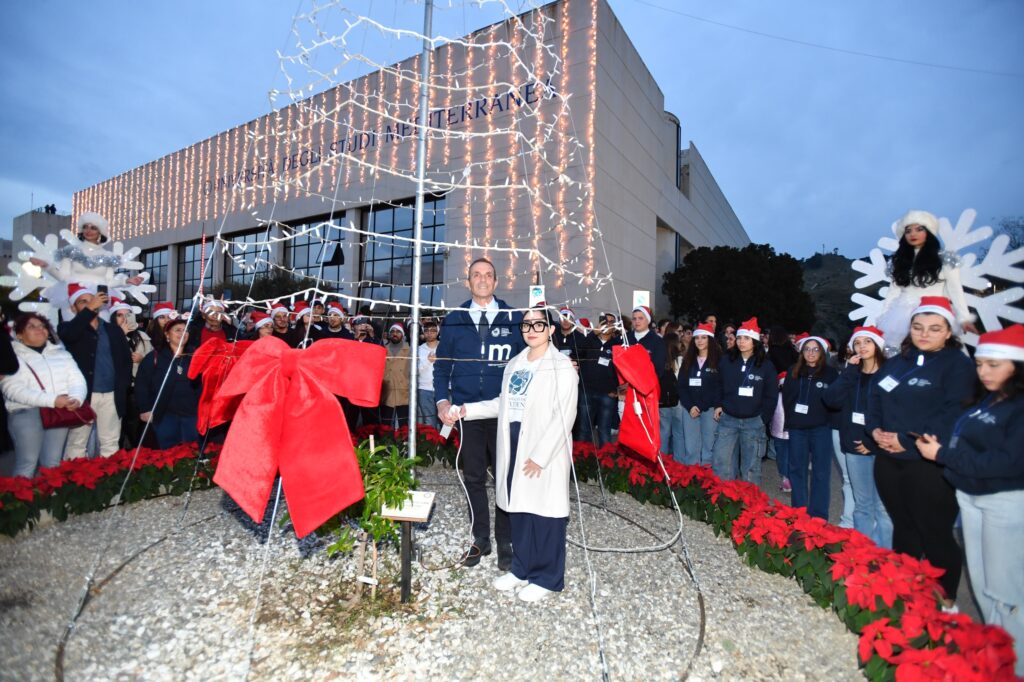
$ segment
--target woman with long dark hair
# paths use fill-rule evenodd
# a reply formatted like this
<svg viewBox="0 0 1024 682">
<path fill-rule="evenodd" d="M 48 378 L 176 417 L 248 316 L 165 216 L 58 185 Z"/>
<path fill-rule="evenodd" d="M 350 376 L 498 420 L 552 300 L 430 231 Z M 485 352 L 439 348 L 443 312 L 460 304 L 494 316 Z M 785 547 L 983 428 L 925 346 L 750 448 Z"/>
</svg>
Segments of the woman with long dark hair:
<svg viewBox="0 0 1024 682">
<path fill-rule="evenodd" d="M 894 355 L 908 333 L 910 314 L 923 296 L 941 296 L 950 299 L 954 313 L 954 333 L 959 334 L 961 329 L 977 333 L 967 305 L 960 278 L 958 257 L 954 253 L 943 252 L 938 236 L 938 219 L 928 211 L 912 210 L 905 214 L 894 226 L 895 235 L 899 240 L 899 245 L 889 264 L 892 281 L 875 325 L 880 328 L 888 344 L 887 355 Z"/>
<path fill-rule="evenodd" d="M 865 427 L 883 452 L 875 460 L 875 479 L 879 494 L 893 523 L 893 550 L 918 558 L 925 558 L 945 572 L 939 580 L 945 591 L 945 606 L 953 607 L 961 572 L 960 550 L 953 536 L 953 525 L 959 510 L 953 487 L 943 478 L 942 467 L 921 458 L 916 443 L 920 434 L 932 434 L 941 442 L 948 442 L 963 405 L 972 395 L 975 372 L 954 332 L 956 321 L 950 300 L 940 297 L 924 297 L 912 314 L 910 332 L 900 355 L 890 358 L 872 382 Z"/>
<path fill-rule="evenodd" d="M 682 462 L 684 458 L 683 408 L 680 402 L 678 393 L 680 369 L 682 365 L 681 349 L 679 336 L 673 332 L 667 332 L 663 338 L 666 349 L 665 365 L 659 369 L 660 394 L 659 399 L 661 452 L 672 455 L 677 461 Z"/>
<path fill-rule="evenodd" d="M 164 342 L 161 347 L 151 352 L 143 359 L 136 377 L 135 398 L 142 422 L 152 422 L 160 448 L 165 449 L 181 443 L 186 443 L 198 440 L 197 421 L 198 407 L 202 384 L 200 379 L 189 379 L 188 374 L 191 356 L 184 352 L 188 342 L 187 321 L 182 318 L 177 318 L 167 322 L 164 328 Z"/>
<path fill-rule="evenodd" d="M 760 331 L 756 317 L 745 321 L 737 331 L 734 348 L 720 362 L 722 385 L 722 405 L 715 410 L 715 418 L 719 423 L 712 459 L 715 474 L 724 480 L 738 479 L 760 484 L 761 458 L 765 454 L 766 440 L 766 425 L 770 422 L 776 406 L 778 393 L 775 368 L 767 358 L 760 340 Z M 737 464 L 737 448 L 740 458 Z"/>
<path fill-rule="evenodd" d="M 853 504 L 852 517 L 854 528 L 873 540 L 879 547 L 892 548 L 892 523 L 878 494 L 874 478 L 875 459 L 880 450 L 865 429 L 865 417 L 875 374 L 884 366 L 886 359 L 884 353 L 885 342 L 880 329 L 873 327 L 856 327 L 847 346 L 854 354 L 848 359 L 846 369 L 825 393 L 824 398 L 827 405 L 840 411 L 839 431 L 840 447 L 837 457 L 845 461 L 850 480 Z"/>
<path fill-rule="evenodd" d="M 715 410 L 722 405 L 722 383 L 719 368 L 721 353 L 719 344 L 715 341 L 713 324 L 699 324 L 683 359 L 682 368 L 678 376 L 678 389 L 681 406 L 684 411 L 683 417 L 684 445 L 685 454 L 683 464 L 712 464 L 712 447 L 718 430 L 718 422 L 715 417 Z"/>
<path fill-rule="evenodd" d="M 788 370 L 782 389 L 783 404 L 785 413 L 785 427 L 789 437 L 788 460 L 788 475 L 792 488 L 792 507 L 805 507 L 811 516 L 828 519 L 833 451 L 830 414 L 823 399 L 826 390 L 837 378 L 837 371 L 827 363 L 828 343 L 822 336 L 809 336 L 802 340 L 799 348 L 800 356 L 796 363 Z M 808 462 L 813 466 L 808 493 Z"/>
<path fill-rule="evenodd" d="M 947 440 L 925 432 L 915 444 L 923 458 L 943 466 L 945 478 L 955 487 L 961 513 L 966 559 L 973 590 L 985 622 L 1003 627 L 1014 637 L 1017 656 L 1016 674 L 1024 674 L 1024 354 L 1024 326 L 1017 324 L 1006 329 L 981 335 L 975 355 L 977 381 L 972 405 L 954 422 L 952 434 Z"/>
</svg>

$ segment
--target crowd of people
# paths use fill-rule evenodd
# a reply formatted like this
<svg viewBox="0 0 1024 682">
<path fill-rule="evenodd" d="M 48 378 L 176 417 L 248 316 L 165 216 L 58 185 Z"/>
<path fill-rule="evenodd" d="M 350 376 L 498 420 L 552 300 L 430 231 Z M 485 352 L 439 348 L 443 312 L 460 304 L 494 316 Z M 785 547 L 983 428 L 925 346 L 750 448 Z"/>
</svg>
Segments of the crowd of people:
<svg viewBox="0 0 1024 682">
<path fill-rule="evenodd" d="M 617 345 L 644 347 L 659 380 L 660 451 L 685 464 L 710 465 L 719 477 L 760 483 L 763 460 L 775 459 L 784 493 L 813 516 L 829 518 L 833 462 L 844 480 L 841 525 L 858 529 L 879 545 L 924 558 L 942 569 L 947 608 L 953 609 L 962 563 L 953 528 L 960 519 L 972 585 L 985 617 L 1024 639 L 1024 520 L 1024 326 L 982 334 L 972 361 L 959 339 L 965 329 L 975 330 L 960 301 L 935 292 L 950 293 L 949 265 L 935 258 L 935 217 L 914 211 L 904 218 L 892 289 L 882 316 L 888 327 L 858 326 L 841 345 L 822 335 L 789 332 L 777 324 L 765 330 L 755 316 L 736 325 L 705 313 L 694 324 L 655 317 L 648 306 L 581 319 L 570 307 L 530 309 L 524 315 L 495 296 L 498 273 L 489 259 L 476 259 L 466 274 L 471 298 L 440 320 L 425 318 L 411 341 L 408 320 L 374 317 L 364 308 L 352 317 L 340 301 L 320 299 L 273 304 L 268 310 L 230 309 L 230 302 L 204 297 L 194 315 L 181 314 L 170 302 L 155 304 L 144 332 L 130 305 L 82 283 L 68 285 L 69 312 L 55 327 L 40 313 L 21 313 L 0 345 L 0 380 L 16 457 L 15 475 L 28 476 L 71 457 L 104 456 L 139 443 L 162 447 L 197 440 L 196 416 L 203 384 L 189 375 L 190 357 L 207 340 L 257 340 L 270 335 L 297 349 L 327 338 L 384 345 L 387 358 L 378 408 L 357 407 L 342 401 L 349 427 L 379 423 L 403 426 L 412 418 L 432 426 L 458 425 L 473 538 L 460 563 L 470 568 L 492 552 L 488 470 L 498 482 L 492 534 L 502 575 L 494 585 L 534 602 L 562 589 L 572 440 L 613 443 L 626 403 L 614 360 Z M 409 394 L 416 387 L 418 414 L 409 415 Z M 417 358 L 418 376 L 410 376 L 413 353 Z"/>
</svg>

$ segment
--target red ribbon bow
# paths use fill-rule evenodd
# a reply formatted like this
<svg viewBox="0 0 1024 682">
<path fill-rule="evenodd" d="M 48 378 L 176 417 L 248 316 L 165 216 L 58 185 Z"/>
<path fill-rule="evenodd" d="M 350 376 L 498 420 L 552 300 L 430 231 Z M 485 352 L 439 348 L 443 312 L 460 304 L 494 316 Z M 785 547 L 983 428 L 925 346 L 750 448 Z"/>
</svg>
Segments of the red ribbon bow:
<svg viewBox="0 0 1024 682">
<path fill-rule="evenodd" d="M 242 355 L 254 342 L 250 341 L 240 341 L 233 343 L 215 337 L 206 341 L 195 351 L 190 362 L 188 375 L 191 380 L 202 374 L 203 387 L 198 407 L 197 422 L 197 429 L 200 434 L 205 434 L 207 430 L 231 421 L 242 399 L 241 395 L 227 397 L 219 394 L 219 390 L 230 372 Z"/>
<path fill-rule="evenodd" d="M 306 535 L 364 496 L 362 481 L 345 418 L 335 395 L 347 397 L 353 404 L 366 407 L 378 405 L 387 351 L 382 346 L 335 339 L 320 340 L 307 349 L 292 349 L 281 340 L 269 335 L 253 343 L 230 373 L 217 393 L 217 399 L 243 395 L 222 450 L 214 479 L 256 523 L 261 522 L 275 477 L 279 469 L 292 523 L 299 538 Z"/>
<path fill-rule="evenodd" d="M 660 416 L 658 403 L 660 391 L 659 381 L 649 354 L 645 348 L 639 344 L 634 344 L 627 348 L 620 346 L 613 347 L 613 361 L 621 382 L 628 384 L 624 410 L 619 432 L 618 440 L 621 445 L 652 461 L 656 460 L 660 450 Z M 636 413 L 634 406 L 638 401 L 641 406 L 641 415 Z"/>
</svg>

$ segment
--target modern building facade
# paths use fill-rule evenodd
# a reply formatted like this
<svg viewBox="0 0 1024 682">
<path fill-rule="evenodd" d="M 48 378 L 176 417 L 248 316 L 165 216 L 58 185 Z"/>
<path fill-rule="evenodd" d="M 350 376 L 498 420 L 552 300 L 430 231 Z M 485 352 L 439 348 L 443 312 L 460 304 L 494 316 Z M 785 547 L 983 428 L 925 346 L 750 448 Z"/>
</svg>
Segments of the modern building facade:
<svg viewBox="0 0 1024 682">
<path fill-rule="evenodd" d="M 662 274 L 675 268 L 687 250 L 698 246 L 745 245 L 750 240 L 694 144 L 682 147 L 682 125 L 664 109 L 664 96 L 605 0 L 559 0 L 433 49 L 430 75 L 425 217 L 421 299 L 425 305 L 456 305 L 466 298 L 463 280 L 470 260 L 485 255 L 497 264 L 500 295 L 514 305 L 526 305 L 526 286 L 543 282 L 550 303 L 570 302 L 584 315 L 629 307 L 634 289 L 651 291 L 657 314 L 669 312 L 660 290 Z M 420 58 L 416 56 L 356 78 L 75 193 L 73 214 L 95 209 L 109 218 L 114 238 L 142 248 L 160 299 L 174 299 L 183 307 L 201 283 L 230 282 L 236 296 L 255 274 L 281 268 L 357 302 L 363 300 L 407 304 L 411 296 L 412 251 L 406 239 L 412 237 Z"/>
</svg>

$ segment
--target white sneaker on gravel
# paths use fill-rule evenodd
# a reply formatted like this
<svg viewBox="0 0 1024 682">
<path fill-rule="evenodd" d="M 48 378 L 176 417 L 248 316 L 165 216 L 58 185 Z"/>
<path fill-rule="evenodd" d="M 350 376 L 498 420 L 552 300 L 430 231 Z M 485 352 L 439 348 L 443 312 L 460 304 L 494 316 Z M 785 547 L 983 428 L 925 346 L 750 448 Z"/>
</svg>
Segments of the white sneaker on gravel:
<svg viewBox="0 0 1024 682">
<path fill-rule="evenodd" d="M 518 592 L 518 598 L 525 602 L 536 602 L 544 599 L 550 595 L 553 592 L 536 584 L 529 583 Z"/>
<path fill-rule="evenodd" d="M 528 581 L 518 578 L 513 572 L 508 572 L 495 579 L 492 583 L 492 586 L 499 591 L 506 591 L 513 590 L 528 585 Z"/>
</svg>

